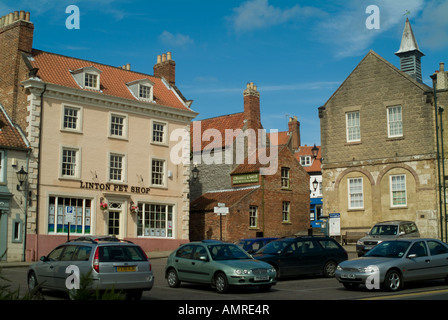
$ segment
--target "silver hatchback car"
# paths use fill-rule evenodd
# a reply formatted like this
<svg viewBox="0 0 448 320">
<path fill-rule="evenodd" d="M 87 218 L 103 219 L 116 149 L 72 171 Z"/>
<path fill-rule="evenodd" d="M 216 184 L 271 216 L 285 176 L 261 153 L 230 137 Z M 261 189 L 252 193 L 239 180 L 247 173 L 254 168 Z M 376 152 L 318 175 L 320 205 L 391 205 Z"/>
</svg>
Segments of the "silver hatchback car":
<svg viewBox="0 0 448 320">
<path fill-rule="evenodd" d="M 68 266 L 77 266 L 80 275 L 89 273 L 92 278 L 92 290 L 104 291 L 112 289 L 125 292 L 128 299 L 140 299 L 143 291 L 151 290 L 154 283 L 154 277 L 149 259 L 141 247 L 131 242 L 107 236 L 103 237 L 88 236 L 69 241 L 58 246 L 46 256 L 41 257 L 39 261 L 30 266 L 28 272 L 28 286 L 30 291 L 37 287 L 41 288 L 64 291 L 68 291 L 66 281 L 70 274 Z"/>
</svg>

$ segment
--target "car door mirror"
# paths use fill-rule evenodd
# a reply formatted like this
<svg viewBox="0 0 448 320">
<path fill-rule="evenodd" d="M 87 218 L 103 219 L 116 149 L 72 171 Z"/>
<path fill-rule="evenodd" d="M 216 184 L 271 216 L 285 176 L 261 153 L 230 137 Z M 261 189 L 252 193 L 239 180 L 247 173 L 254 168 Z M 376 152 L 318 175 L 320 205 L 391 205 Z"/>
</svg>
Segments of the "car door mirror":
<svg viewBox="0 0 448 320">
<path fill-rule="evenodd" d="M 409 254 L 407 257 L 407 258 L 412 259 L 417 257 L 417 254 Z"/>
<path fill-rule="evenodd" d="M 41 256 L 40 259 L 40 261 L 45 262 L 49 260 L 47 257 L 48 256 Z"/>
<path fill-rule="evenodd" d="M 199 259 L 201 261 L 208 262 L 208 257 L 206 256 L 200 256 Z"/>
</svg>

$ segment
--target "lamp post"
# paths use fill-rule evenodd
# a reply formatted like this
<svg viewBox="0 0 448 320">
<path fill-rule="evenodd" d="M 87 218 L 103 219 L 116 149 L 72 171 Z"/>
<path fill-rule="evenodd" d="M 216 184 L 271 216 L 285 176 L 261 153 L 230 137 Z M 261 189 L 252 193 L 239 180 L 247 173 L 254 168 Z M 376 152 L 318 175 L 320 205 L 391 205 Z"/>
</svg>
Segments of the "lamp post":
<svg viewBox="0 0 448 320">
<path fill-rule="evenodd" d="M 26 191 L 22 189 L 23 182 L 24 183 L 25 183 L 27 179 L 28 175 L 28 173 L 24 170 L 23 165 L 20 170 L 20 171 L 17 172 L 17 176 L 19 183 L 19 185 L 17 185 L 17 190 L 20 191 Z"/>
<path fill-rule="evenodd" d="M 17 186 L 17 190 L 20 191 L 24 192 L 25 199 L 24 204 L 24 217 L 23 236 L 23 261 L 26 261 L 26 252 L 27 238 L 26 240 L 27 234 L 27 217 L 28 195 L 28 172 L 26 172 L 22 166 L 20 170 L 16 172 L 18 181 L 19 183 Z M 25 184 L 23 189 L 22 186 L 23 184 Z"/>
</svg>

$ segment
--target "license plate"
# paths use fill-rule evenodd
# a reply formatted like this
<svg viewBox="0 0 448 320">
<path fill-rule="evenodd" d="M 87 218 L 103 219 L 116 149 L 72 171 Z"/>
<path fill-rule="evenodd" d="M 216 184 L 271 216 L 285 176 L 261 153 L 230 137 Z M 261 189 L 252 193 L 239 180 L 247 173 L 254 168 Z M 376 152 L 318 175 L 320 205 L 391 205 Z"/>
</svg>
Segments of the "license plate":
<svg viewBox="0 0 448 320">
<path fill-rule="evenodd" d="M 255 276 L 254 279 L 254 281 L 265 281 L 269 280 L 269 276 Z"/>
<path fill-rule="evenodd" d="M 353 274 L 341 274 L 341 278 L 346 279 L 355 279 L 355 275 Z"/>
<path fill-rule="evenodd" d="M 136 270 L 136 266 L 119 266 L 121 267 L 116 267 L 116 272 L 135 272 Z"/>
</svg>

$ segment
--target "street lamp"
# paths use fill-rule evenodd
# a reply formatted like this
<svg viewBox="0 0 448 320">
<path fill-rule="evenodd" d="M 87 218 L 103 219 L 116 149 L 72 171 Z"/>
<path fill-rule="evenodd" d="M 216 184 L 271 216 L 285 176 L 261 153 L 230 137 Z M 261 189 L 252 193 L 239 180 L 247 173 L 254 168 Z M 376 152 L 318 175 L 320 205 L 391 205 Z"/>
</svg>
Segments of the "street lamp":
<svg viewBox="0 0 448 320">
<path fill-rule="evenodd" d="M 311 149 L 312 153 L 312 155 L 316 160 L 318 153 L 319 149 L 317 148 L 315 144 L 314 144 L 313 148 Z"/>
<path fill-rule="evenodd" d="M 312 185 L 315 192 L 316 191 L 319 183 L 316 178 L 315 178 L 313 182 L 312 181 Z"/>
<path fill-rule="evenodd" d="M 192 175 L 193 181 L 197 181 L 198 179 L 199 173 L 199 171 L 196 165 L 192 170 Z"/>
<path fill-rule="evenodd" d="M 18 185 L 17 186 L 17 190 L 20 191 L 25 191 L 22 188 L 23 183 L 25 183 L 27 179 L 28 175 L 28 173 L 23 169 L 23 165 L 20 170 L 20 171 L 17 172 L 17 177 L 20 184 Z"/>
</svg>

